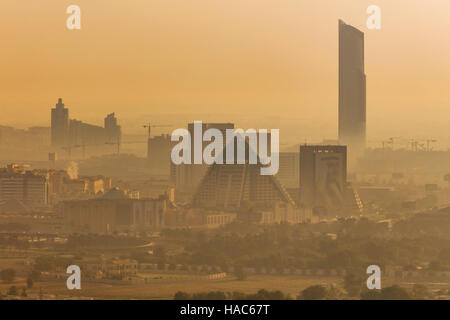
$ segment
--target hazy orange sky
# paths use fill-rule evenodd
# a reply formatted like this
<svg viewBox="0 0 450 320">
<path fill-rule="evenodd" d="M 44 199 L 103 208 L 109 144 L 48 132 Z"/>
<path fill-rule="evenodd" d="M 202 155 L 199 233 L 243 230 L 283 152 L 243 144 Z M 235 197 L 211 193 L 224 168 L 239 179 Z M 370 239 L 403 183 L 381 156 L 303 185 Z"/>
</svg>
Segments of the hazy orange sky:
<svg viewBox="0 0 450 320">
<path fill-rule="evenodd" d="M 435 137 L 443 141 L 450 141 L 448 126 L 450 119 L 450 2 L 446 0 L 198 0 L 0 0 L 0 38 L 2 42 L 0 53 L 0 125 L 49 125 L 51 108 L 61 96 L 70 109 L 71 117 L 101 124 L 106 113 L 115 111 L 126 133 L 141 133 L 139 125 L 146 121 L 163 122 L 181 126 L 190 120 L 229 121 L 243 127 L 280 128 L 281 139 L 290 134 L 289 142 L 337 137 L 338 54 L 338 18 L 366 33 L 366 53 L 368 140 L 373 141 L 392 136 L 413 137 Z M 66 30 L 66 8 L 71 4 L 80 5 L 82 12 L 82 31 Z M 366 29 L 366 8 L 373 3 L 382 8 L 382 30 Z"/>
</svg>

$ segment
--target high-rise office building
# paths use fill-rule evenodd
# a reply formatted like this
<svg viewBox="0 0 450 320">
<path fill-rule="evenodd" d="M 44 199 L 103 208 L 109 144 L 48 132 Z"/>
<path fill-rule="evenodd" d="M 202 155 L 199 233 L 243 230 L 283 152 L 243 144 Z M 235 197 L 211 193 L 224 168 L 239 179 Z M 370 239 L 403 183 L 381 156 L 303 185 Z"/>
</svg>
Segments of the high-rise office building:
<svg viewBox="0 0 450 320">
<path fill-rule="evenodd" d="M 362 214 L 363 207 L 357 191 L 347 181 L 347 147 L 339 145 L 302 145 L 300 148 L 300 203 L 305 206 L 312 208 L 316 215 L 323 216 L 329 215 L 334 216 L 339 216 L 358 215 Z"/>
<path fill-rule="evenodd" d="M 51 109 L 51 146 L 58 148 L 65 148 L 69 153 L 72 148 L 82 147 L 84 156 L 86 146 L 96 146 L 95 152 L 99 152 L 101 150 L 109 150 L 105 144 L 114 144 L 120 146 L 122 138 L 121 128 L 118 124 L 118 120 L 114 113 L 108 114 L 104 119 L 104 127 L 87 123 L 74 119 L 69 119 L 69 109 L 64 106 L 61 98 L 59 98 L 55 108 Z"/>
<path fill-rule="evenodd" d="M 89 124 L 79 120 L 71 119 L 69 125 L 68 146 L 89 146 L 89 145 L 101 147 L 103 145 L 108 141 L 106 137 L 106 133 L 104 128 L 100 126 Z M 110 142 L 115 144 L 115 141 Z"/>
<path fill-rule="evenodd" d="M 61 98 L 59 98 L 57 103 L 55 107 L 51 111 L 51 144 L 55 147 L 59 147 L 66 146 L 68 141 L 69 127 L 69 109 L 65 107 L 63 103 Z"/>
<path fill-rule="evenodd" d="M 341 20 L 339 20 L 339 142 L 348 146 L 349 159 L 351 164 L 364 151 L 366 136 L 366 76 L 364 72 L 364 33 L 352 26 L 346 24 Z"/>
<path fill-rule="evenodd" d="M 106 116 L 104 120 L 104 125 L 106 138 L 106 142 L 113 143 L 120 143 L 121 141 L 121 128 L 118 124 L 118 120 L 116 116 L 115 118 L 115 113 L 111 113 Z"/>
<path fill-rule="evenodd" d="M 309 207 L 322 207 L 330 209 L 344 205 L 344 196 L 347 180 L 347 146 L 306 145 L 300 146 L 300 191 L 301 189 L 300 199 L 301 203 Z"/>
<path fill-rule="evenodd" d="M 148 143 L 147 156 L 153 174 L 160 176 L 170 176 L 171 172 L 171 151 L 174 144 L 171 140 L 171 136 L 168 134 L 160 134 L 162 135 L 152 137 L 148 139 Z"/>
<path fill-rule="evenodd" d="M 226 131 L 227 129 L 232 130 L 234 129 L 234 124 L 232 123 L 202 123 L 202 133 L 203 133 L 210 129 L 215 129 L 219 130 L 222 134 L 223 137 L 227 136 L 226 135 Z M 192 142 L 193 141 L 194 141 L 196 136 L 194 128 L 195 127 L 195 123 L 189 123 L 188 126 L 188 130 L 190 134 Z M 209 144 L 209 142 L 207 142 L 203 141 L 203 137 L 199 137 L 202 141 L 202 153 L 205 146 Z M 194 159 L 194 150 L 195 149 L 191 148 L 191 163 L 193 163 Z M 226 142 L 224 138 L 223 145 L 225 147 Z"/>
</svg>

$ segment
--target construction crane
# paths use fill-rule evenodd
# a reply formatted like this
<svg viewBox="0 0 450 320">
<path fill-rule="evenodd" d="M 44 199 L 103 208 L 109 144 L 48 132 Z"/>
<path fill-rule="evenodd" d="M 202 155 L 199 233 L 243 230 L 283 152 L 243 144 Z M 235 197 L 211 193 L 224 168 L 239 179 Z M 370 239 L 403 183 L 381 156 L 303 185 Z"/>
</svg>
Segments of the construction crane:
<svg viewBox="0 0 450 320">
<path fill-rule="evenodd" d="M 423 151 L 424 147 L 424 144 L 419 142 L 421 141 L 419 140 L 417 140 L 413 139 L 411 143 L 412 146 L 412 150 L 416 152 L 421 151 Z"/>
<path fill-rule="evenodd" d="M 437 140 L 435 139 L 428 139 L 426 140 L 427 146 L 427 152 L 430 152 L 431 151 L 430 144 L 431 143 L 437 142 Z"/>
<path fill-rule="evenodd" d="M 169 127 L 172 125 L 151 125 L 150 121 L 149 123 L 148 123 L 142 126 L 147 129 L 148 129 L 148 140 L 150 140 L 151 136 L 151 128 L 162 127 Z"/>
<path fill-rule="evenodd" d="M 438 141 L 436 139 L 432 139 L 420 140 L 413 139 L 409 142 L 411 142 L 411 146 L 413 151 L 425 151 L 429 152 L 432 150 L 431 143 L 434 143 Z M 421 142 L 426 142 L 426 146 L 425 148 L 425 143 L 419 143 Z"/>
<path fill-rule="evenodd" d="M 117 153 L 119 156 L 120 152 L 120 146 L 123 144 L 142 143 L 148 143 L 148 141 L 131 141 L 123 142 L 119 140 L 115 141 L 117 142 L 106 142 L 106 144 L 110 144 L 118 146 L 117 147 Z M 155 128 L 170 127 L 171 125 L 166 124 L 152 125 L 150 122 L 142 126 L 147 129 L 148 129 L 148 138 L 150 141 L 151 133 L 151 128 Z"/>
<path fill-rule="evenodd" d="M 70 158 L 71 160 L 71 155 L 72 149 L 81 148 L 82 148 L 82 158 L 85 159 L 86 151 L 86 147 L 100 146 L 100 144 L 90 144 L 88 145 L 83 142 L 82 144 L 72 145 L 71 145 L 64 147 L 60 147 L 67 152 L 69 160 Z"/>
<path fill-rule="evenodd" d="M 395 140 L 402 138 L 400 137 L 390 137 L 387 142 L 387 143 L 391 145 L 392 149 L 393 151 L 394 149 L 394 144 Z"/>
</svg>

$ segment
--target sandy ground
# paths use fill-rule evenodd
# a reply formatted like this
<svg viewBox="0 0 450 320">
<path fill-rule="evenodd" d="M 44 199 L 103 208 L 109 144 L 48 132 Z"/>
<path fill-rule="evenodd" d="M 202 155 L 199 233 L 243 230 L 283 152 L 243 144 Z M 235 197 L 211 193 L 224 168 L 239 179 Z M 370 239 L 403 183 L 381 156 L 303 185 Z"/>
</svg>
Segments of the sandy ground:
<svg viewBox="0 0 450 320">
<path fill-rule="evenodd" d="M 309 286 L 315 284 L 334 284 L 340 286 L 342 283 L 342 278 L 326 278 L 322 277 L 318 278 L 304 278 L 296 276 L 273 276 L 260 275 L 256 276 L 249 276 L 246 280 L 240 281 L 233 278 L 217 280 L 172 280 L 156 281 L 152 283 L 131 285 L 115 285 L 96 283 L 82 282 L 82 290 L 68 290 L 66 286 L 65 280 L 56 281 L 36 282 L 32 289 L 26 290 L 30 296 L 37 295 L 41 288 L 44 295 L 54 295 L 61 298 L 65 296 L 70 297 L 90 297 L 96 299 L 172 299 L 174 294 L 178 291 L 184 291 L 190 293 L 210 291 L 220 291 L 229 292 L 238 291 L 246 293 L 254 293 L 261 289 L 272 290 L 279 290 L 290 295 L 294 298 L 304 289 Z M 0 292 L 5 293 L 10 286 L 25 287 L 25 279 L 18 279 L 11 284 L 0 283 Z"/>
</svg>

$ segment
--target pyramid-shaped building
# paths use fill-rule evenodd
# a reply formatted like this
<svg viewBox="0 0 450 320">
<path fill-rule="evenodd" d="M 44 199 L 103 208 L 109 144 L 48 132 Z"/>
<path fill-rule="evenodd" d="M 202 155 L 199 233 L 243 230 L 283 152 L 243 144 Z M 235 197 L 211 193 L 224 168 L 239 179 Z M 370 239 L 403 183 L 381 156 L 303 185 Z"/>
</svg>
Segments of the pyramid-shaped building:
<svg viewBox="0 0 450 320">
<path fill-rule="evenodd" d="M 294 202 L 276 177 L 271 175 L 260 175 L 261 164 L 247 164 L 213 164 L 208 170 L 194 195 L 192 203 L 193 207 L 200 208 L 227 210 L 232 210 L 240 208 L 243 203 L 247 202 L 251 203 L 257 207 L 264 208 L 272 207 L 276 203 L 283 202 L 295 206 Z"/>
</svg>

